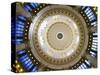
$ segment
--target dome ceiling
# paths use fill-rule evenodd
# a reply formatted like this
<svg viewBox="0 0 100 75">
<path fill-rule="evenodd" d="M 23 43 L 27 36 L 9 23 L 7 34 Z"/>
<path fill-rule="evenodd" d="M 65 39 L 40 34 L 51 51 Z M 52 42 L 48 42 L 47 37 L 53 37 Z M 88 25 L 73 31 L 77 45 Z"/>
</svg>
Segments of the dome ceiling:
<svg viewBox="0 0 100 75">
<path fill-rule="evenodd" d="M 14 15 L 12 15 L 12 32 L 11 30 L 12 36 L 12 46 L 16 46 L 16 60 L 13 62 L 17 64 L 13 66 L 12 67 L 16 69 L 16 72 L 22 72 L 41 71 L 53 70 L 74 69 L 79 69 L 96 68 L 97 66 L 97 42 L 97 7 L 81 6 L 62 5 L 54 4 L 31 3 L 23 3 L 17 2 L 16 4 L 15 2 L 16 8 L 16 14 Z M 12 6 L 14 7 L 14 3 Z M 12 47 L 12 51 L 13 53 L 13 49 Z M 11 58 L 14 59 L 14 57 Z"/>
</svg>

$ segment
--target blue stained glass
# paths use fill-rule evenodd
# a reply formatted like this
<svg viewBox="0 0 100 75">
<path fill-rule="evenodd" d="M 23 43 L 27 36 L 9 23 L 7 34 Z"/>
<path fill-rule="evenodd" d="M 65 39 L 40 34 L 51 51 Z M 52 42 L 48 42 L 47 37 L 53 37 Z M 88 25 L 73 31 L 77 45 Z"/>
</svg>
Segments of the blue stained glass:
<svg viewBox="0 0 100 75">
<path fill-rule="evenodd" d="M 22 39 L 18 39 L 15 41 L 22 41 Z"/>
<path fill-rule="evenodd" d="M 16 44 L 22 44 L 20 43 L 24 40 L 20 39 L 16 39 Z"/>
<path fill-rule="evenodd" d="M 93 33 L 93 35 L 97 35 L 97 33 Z"/>
<path fill-rule="evenodd" d="M 97 49 L 92 47 L 91 49 L 94 51 L 97 51 Z"/>
<path fill-rule="evenodd" d="M 90 65 L 89 61 L 85 60 L 86 63 L 90 66 Z"/>
<path fill-rule="evenodd" d="M 23 37 L 24 26 L 20 24 L 16 24 L 16 36 L 19 37 Z"/>
<path fill-rule="evenodd" d="M 18 59 L 22 62 L 26 61 L 26 60 L 30 58 L 26 57 L 28 56 L 26 55 L 23 56 Z"/>
<path fill-rule="evenodd" d="M 83 11 L 86 7 L 87 6 L 82 6 L 81 8 Z"/>
<path fill-rule="evenodd" d="M 28 70 L 31 69 L 32 65 L 33 66 L 32 62 L 30 62 L 26 65 L 25 65 Z"/>
<path fill-rule="evenodd" d="M 88 16 L 92 14 L 91 10 L 87 10 L 89 11 L 85 12 Z"/>
<path fill-rule="evenodd" d="M 24 25 L 25 23 L 21 21 L 17 20 L 16 23 L 17 24 L 19 24 Z"/>
<path fill-rule="evenodd" d="M 17 45 L 22 43 L 20 42 L 16 42 Z"/>
<path fill-rule="evenodd" d="M 25 68 L 29 71 L 32 67 L 33 65 L 34 69 L 33 67 L 32 71 L 37 71 L 37 67 L 33 64 L 32 63 L 32 62 L 27 55 L 25 55 L 21 57 L 20 56 L 19 60 Z M 25 52 L 21 51 L 23 50 L 17 52 L 17 53 L 21 54 Z M 19 53 L 19 52 L 20 52 L 21 53 Z"/>
<path fill-rule="evenodd" d="M 27 19 L 23 16 L 18 16 L 18 18 L 25 21 Z"/>
<path fill-rule="evenodd" d="M 89 61 L 87 60 L 86 60 L 77 68 L 80 69 L 86 69 L 91 65 Z"/>
<path fill-rule="evenodd" d="M 32 64 L 31 60 L 30 60 L 27 65 L 28 66 L 30 66 Z"/>
<path fill-rule="evenodd" d="M 16 31 L 16 34 L 23 34 L 23 31 Z"/>
<path fill-rule="evenodd" d="M 20 61 L 24 64 L 28 63 L 26 61 L 30 58 L 27 57 L 22 60 Z"/>
<path fill-rule="evenodd" d="M 91 56 L 95 57 L 96 55 L 97 54 L 91 51 L 90 52 Z"/>
<path fill-rule="evenodd" d="M 23 24 L 25 24 L 23 22 L 19 21 L 17 21 L 16 28 L 16 33 L 18 37 L 20 33 L 21 37 L 22 36 L 24 28 Z"/>
<path fill-rule="evenodd" d="M 91 22 L 92 27 L 93 26 L 97 26 L 97 21 L 93 21 L 95 22 Z"/>
<path fill-rule="evenodd" d="M 16 36 L 18 37 L 22 37 L 24 35 L 22 34 L 17 33 Z"/>
<path fill-rule="evenodd" d="M 88 13 L 86 13 L 89 18 L 94 14 L 91 12 L 87 14 Z"/>
<path fill-rule="evenodd" d="M 37 67 L 36 66 L 32 69 L 32 73 L 33 72 L 37 71 Z"/>
<path fill-rule="evenodd" d="M 34 8 L 38 7 L 40 5 L 37 3 L 30 3 L 30 5 Z"/>
<path fill-rule="evenodd" d="M 96 20 L 96 16 L 95 18 L 94 14 L 90 15 L 92 16 L 89 16 L 90 21 Z"/>
<path fill-rule="evenodd" d="M 27 65 L 28 66 L 32 64 L 31 59 Z"/>
<path fill-rule="evenodd" d="M 93 39 L 93 42 L 97 42 L 98 41 Z"/>
<path fill-rule="evenodd" d="M 32 8 L 28 5 L 26 5 L 24 6 L 27 11 L 32 11 Z"/>
<path fill-rule="evenodd" d="M 12 24 L 11 22 L 11 34 L 13 38 L 13 36 L 16 37 L 12 39 L 16 39 L 13 41 L 12 42 L 12 43 L 17 44 L 17 45 L 22 43 L 23 41 L 23 37 L 22 39 L 23 35 L 24 27 L 25 22 L 21 21 L 18 19 L 17 18 L 15 22 L 15 19 Z M 22 16 L 18 16 L 18 18 L 25 20 L 26 19 Z M 21 38 L 16 38 L 18 37 L 19 37 Z"/>
<path fill-rule="evenodd" d="M 84 64 L 82 64 L 85 69 L 88 67 L 83 63 Z"/>
<path fill-rule="evenodd" d="M 96 17 L 92 11 L 90 7 L 87 7 L 84 11 L 88 17 L 90 21 L 96 20 Z"/>
<path fill-rule="evenodd" d="M 85 66 L 81 65 L 81 68 L 84 69 L 84 67 Z"/>
<path fill-rule="evenodd" d="M 30 3 L 30 5 L 34 8 L 35 8 L 35 4 L 34 3 Z"/>
<path fill-rule="evenodd" d="M 32 60 L 29 59 L 25 61 L 24 64 L 25 65 L 26 65 Z"/>
<path fill-rule="evenodd" d="M 19 28 L 24 28 L 24 25 L 18 24 L 16 24 L 16 27 Z"/>
<path fill-rule="evenodd" d="M 28 70 L 32 68 L 33 64 L 31 64 L 28 66 Z"/>
<path fill-rule="evenodd" d="M 17 45 L 22 43 L 18 41 L 16 43 Z"/>
<path fill-rule="evenodd" d="M 92 45 L 92 48 L 97 48 L 97 46 L 96 45 Z"/>
<path fill-rule="evenodd" d="M 91 7 L 87 7 L 84 11 L 86 13 L 89 11 L 91 11 L 90 8 Z"/>
<path fill-rule="evenodd" d="M 96 45 L 98 44 L 93 42 L 92 45 Z"/>
<path fill-rule="evenodd" d="M 16 31 L 23 31 L 25 29 L 21 28 L 16 28 Z"/>
<path fill-rule="evenodd" d="M 40 5 L 37 3 L 35 3 L 35 7 L 38 7 Z"/>
<path fill-rule="evenodd" d="M 26 52 L 23 50 L 19 50 L 18 49 L 17 54 L 21 55 L 22 54 Z"/>
<path fill-rule="evenodd" d="M 93 37 L 94 40 L 97 40 L 97 37 Z"/>
</svg>

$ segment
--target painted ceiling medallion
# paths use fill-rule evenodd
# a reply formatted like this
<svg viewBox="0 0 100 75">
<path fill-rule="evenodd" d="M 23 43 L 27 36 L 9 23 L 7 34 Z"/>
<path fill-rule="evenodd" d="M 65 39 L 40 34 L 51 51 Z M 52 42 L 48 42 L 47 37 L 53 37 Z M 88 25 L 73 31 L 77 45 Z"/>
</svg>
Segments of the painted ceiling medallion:
<svg viewBox="0 0 100 75">
<path fill-rule="evenodd" d="M 79 61 L 82 55 L 84 54 L 88 44 L 88 36 L 86 24 L 83 18 L 79 13 L 79 12 L 72 8 L 73 7 L 57 5 L 51 5 L 53 6 L 48 6 L 39 11 L 35 17 L 36 18 L 33 18 L 29 31 L 29 39 L 31 50 L 37 60 L 41 62 L 43 65 L 53 69 L 64 69 L 74 65 L 75 63 Z"/>
</svg>

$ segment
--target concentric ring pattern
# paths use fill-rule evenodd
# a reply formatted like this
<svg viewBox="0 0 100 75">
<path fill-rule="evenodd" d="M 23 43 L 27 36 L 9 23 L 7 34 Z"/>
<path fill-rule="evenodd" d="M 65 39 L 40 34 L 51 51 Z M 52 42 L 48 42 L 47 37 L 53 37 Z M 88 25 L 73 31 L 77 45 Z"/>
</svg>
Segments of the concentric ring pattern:
<svg viewBox="0 0 100 75">
<path fill-rule="evenodd" d="M 22 3 L 18 2 L 12 4 L 12 7 L 16 6 L 16 10 L 15 15 L 12 15 L 12 28 L 11 32 L 12 38 L 11 44 L 12 42 L 12 55 L 16 54 L 16 56 L 11 58 L 15 61 L 13 62 L 12 63 L 12 71 L 19 72 L 28 72 L 43 71 L 52 70 L 75 69 L 79 69 L 96 68 L 97 66 L 97 41 L 98 43 L 97 36 L 97 7 L 83 6 L 60 5 L 54 4 L 31 3 Z M 14 52 L 14 48 L 15 46 L 16 50 Z"/>
</svg>

